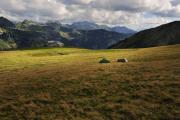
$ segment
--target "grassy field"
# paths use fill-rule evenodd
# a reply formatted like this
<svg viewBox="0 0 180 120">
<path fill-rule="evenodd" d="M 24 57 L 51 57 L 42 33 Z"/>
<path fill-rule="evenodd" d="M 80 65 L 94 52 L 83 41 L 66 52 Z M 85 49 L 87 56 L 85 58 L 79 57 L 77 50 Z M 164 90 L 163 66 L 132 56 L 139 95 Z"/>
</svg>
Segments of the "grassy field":
<svg viewBox="0 0 180 120">
<path fill-rule="evenodd" d="M 180 119 L 180 45 L 173 45 L 175 46 L 159 47 L 142 49 L 112 50 L 91 50 L 71 48 L 56 48 L 48 49 L 28 50 L 14 51 L 0 52 L 0 120 L 137 120 L 171 120 Z M 99 64 L 98 62 L 102 57 L 106 57 L 107 59 L 111 60 L 111 64 Z M 130 63 L 118 63 L 115 61 L 119 58 L 127 58 Z"/>
</svg>

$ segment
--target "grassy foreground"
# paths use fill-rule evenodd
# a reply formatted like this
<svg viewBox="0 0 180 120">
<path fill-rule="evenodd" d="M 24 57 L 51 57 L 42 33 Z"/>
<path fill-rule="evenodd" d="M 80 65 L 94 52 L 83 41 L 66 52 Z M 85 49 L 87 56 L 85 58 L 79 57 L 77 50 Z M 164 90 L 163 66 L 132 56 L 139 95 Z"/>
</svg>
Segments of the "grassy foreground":
<svg viewBox="0 0 180 120">
<path fill-rule="evenodd" d="M 0 52 L 0 120 L 137 120 L 161 120 L 171 120 L 180 118 L 180 45 L 173 45 L 175 46 L 160 47 L 141 49 L 115 50 L 102 50 L 96 51 L 72 48 L 60 48 L 46 49 L 32 50 L 14 51 Z M 99 64 L 98 62 L 103 56 L 111 60 L 111 64 Z M 119 58 L 127 58 L 130 62 L 125 64 L 115 62 Z"/>
</svg>

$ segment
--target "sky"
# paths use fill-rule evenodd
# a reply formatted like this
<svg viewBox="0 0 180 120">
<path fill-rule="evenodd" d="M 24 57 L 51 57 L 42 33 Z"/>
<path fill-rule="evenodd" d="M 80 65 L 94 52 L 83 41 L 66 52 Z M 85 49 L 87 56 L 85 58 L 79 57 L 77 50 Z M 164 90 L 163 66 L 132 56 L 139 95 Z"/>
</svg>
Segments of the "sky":
<svg viewBox="0 0 180 120">
<path fill-rule="evenodd" d="M 101 24 L 104 24 L 113 26 L 117 25 L 130 27 L 131 28 L 137 30 L 145 29 L 157 26 L 159 25 L 177 20 L 180 20 L 180 0 L 0 0 L 0 15 L 14 21 L 21 21 L 25 19 L 28 19 L 40 22 L 53 21 L 59 21 L 63 23 L 70 23 L 78 21 L 89 21 Z"/>
</svg>

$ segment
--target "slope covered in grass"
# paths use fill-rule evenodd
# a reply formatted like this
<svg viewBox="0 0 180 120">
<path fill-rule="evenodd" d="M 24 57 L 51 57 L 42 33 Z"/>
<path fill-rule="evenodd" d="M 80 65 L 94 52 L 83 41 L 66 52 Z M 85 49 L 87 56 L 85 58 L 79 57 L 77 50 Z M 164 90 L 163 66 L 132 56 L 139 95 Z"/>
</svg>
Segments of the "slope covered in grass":
<svg viewBox="0 0 180 120">
<path fill-rule="evenodd" d="M 117 49 L 120 48 L 144 48 L 160 46 L 171 45 L 180 44 L 180 21 L 175 21 L 170 23 L 162 25 L 161 25 L 157 27 L 141 31 L 128 38 L 124 39 L 126 40 L 121 41 L 118 43 L 110 47 L 111 48 Z"/>
<path fill-rule="evenodd" d="M 162 119 L 176 119 L 180 118 L 180 49 L 180 45 L 174 45 L 176 46 L 159 47 L 143 49 L 111 50 L 105 50 L 95 51 L 83 49 L 69 48 L 60 48 L 16 51 L 0 52 L 0 119 L 5 120 L 24 120 L 28 119 L 47 120 L 116 120 L 153 119 L 157 120 Z M 100 64 L 98 63 L 102 56 L 112 61 L 110 64 Z M 130 62 L 125 64 L 115 62 L 119 58 L 127 58 Z"/>
</svg>

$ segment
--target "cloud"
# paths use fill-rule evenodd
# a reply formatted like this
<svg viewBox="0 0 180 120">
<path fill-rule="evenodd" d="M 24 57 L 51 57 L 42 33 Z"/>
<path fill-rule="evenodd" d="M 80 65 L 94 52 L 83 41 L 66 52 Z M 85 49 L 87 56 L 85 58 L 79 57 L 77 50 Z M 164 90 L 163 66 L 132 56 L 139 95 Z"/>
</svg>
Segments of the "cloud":
<svg viewBox="0 0 180 120">
<path fill-rule="evenodd" d="M 83 20 L 87 20 L 96 22 L 102 24 L 106 24 L 115 25 L 119 24 L 121 25 L 136 26 L 144 24 L 144 25 L 148 23 L 148 21 L 155 21 L 159 19 L 160 22 L 164 23 L 175 20 L 180 19 L 180 4 L 179 0 L 1 0 L 0 7 L 0 15 L 3 16 L 10 18 L 8 19 L 17 20 L 30 19 L 38 21 L 59 20 L 63 22 L 70 22 Z"/>
<path fill-rule="evenodd" d="M 180 1 L 178 0 L 172 0 L 171 3 L 173 6 L 179 5 L 180 3 Z"/>
</svg>

